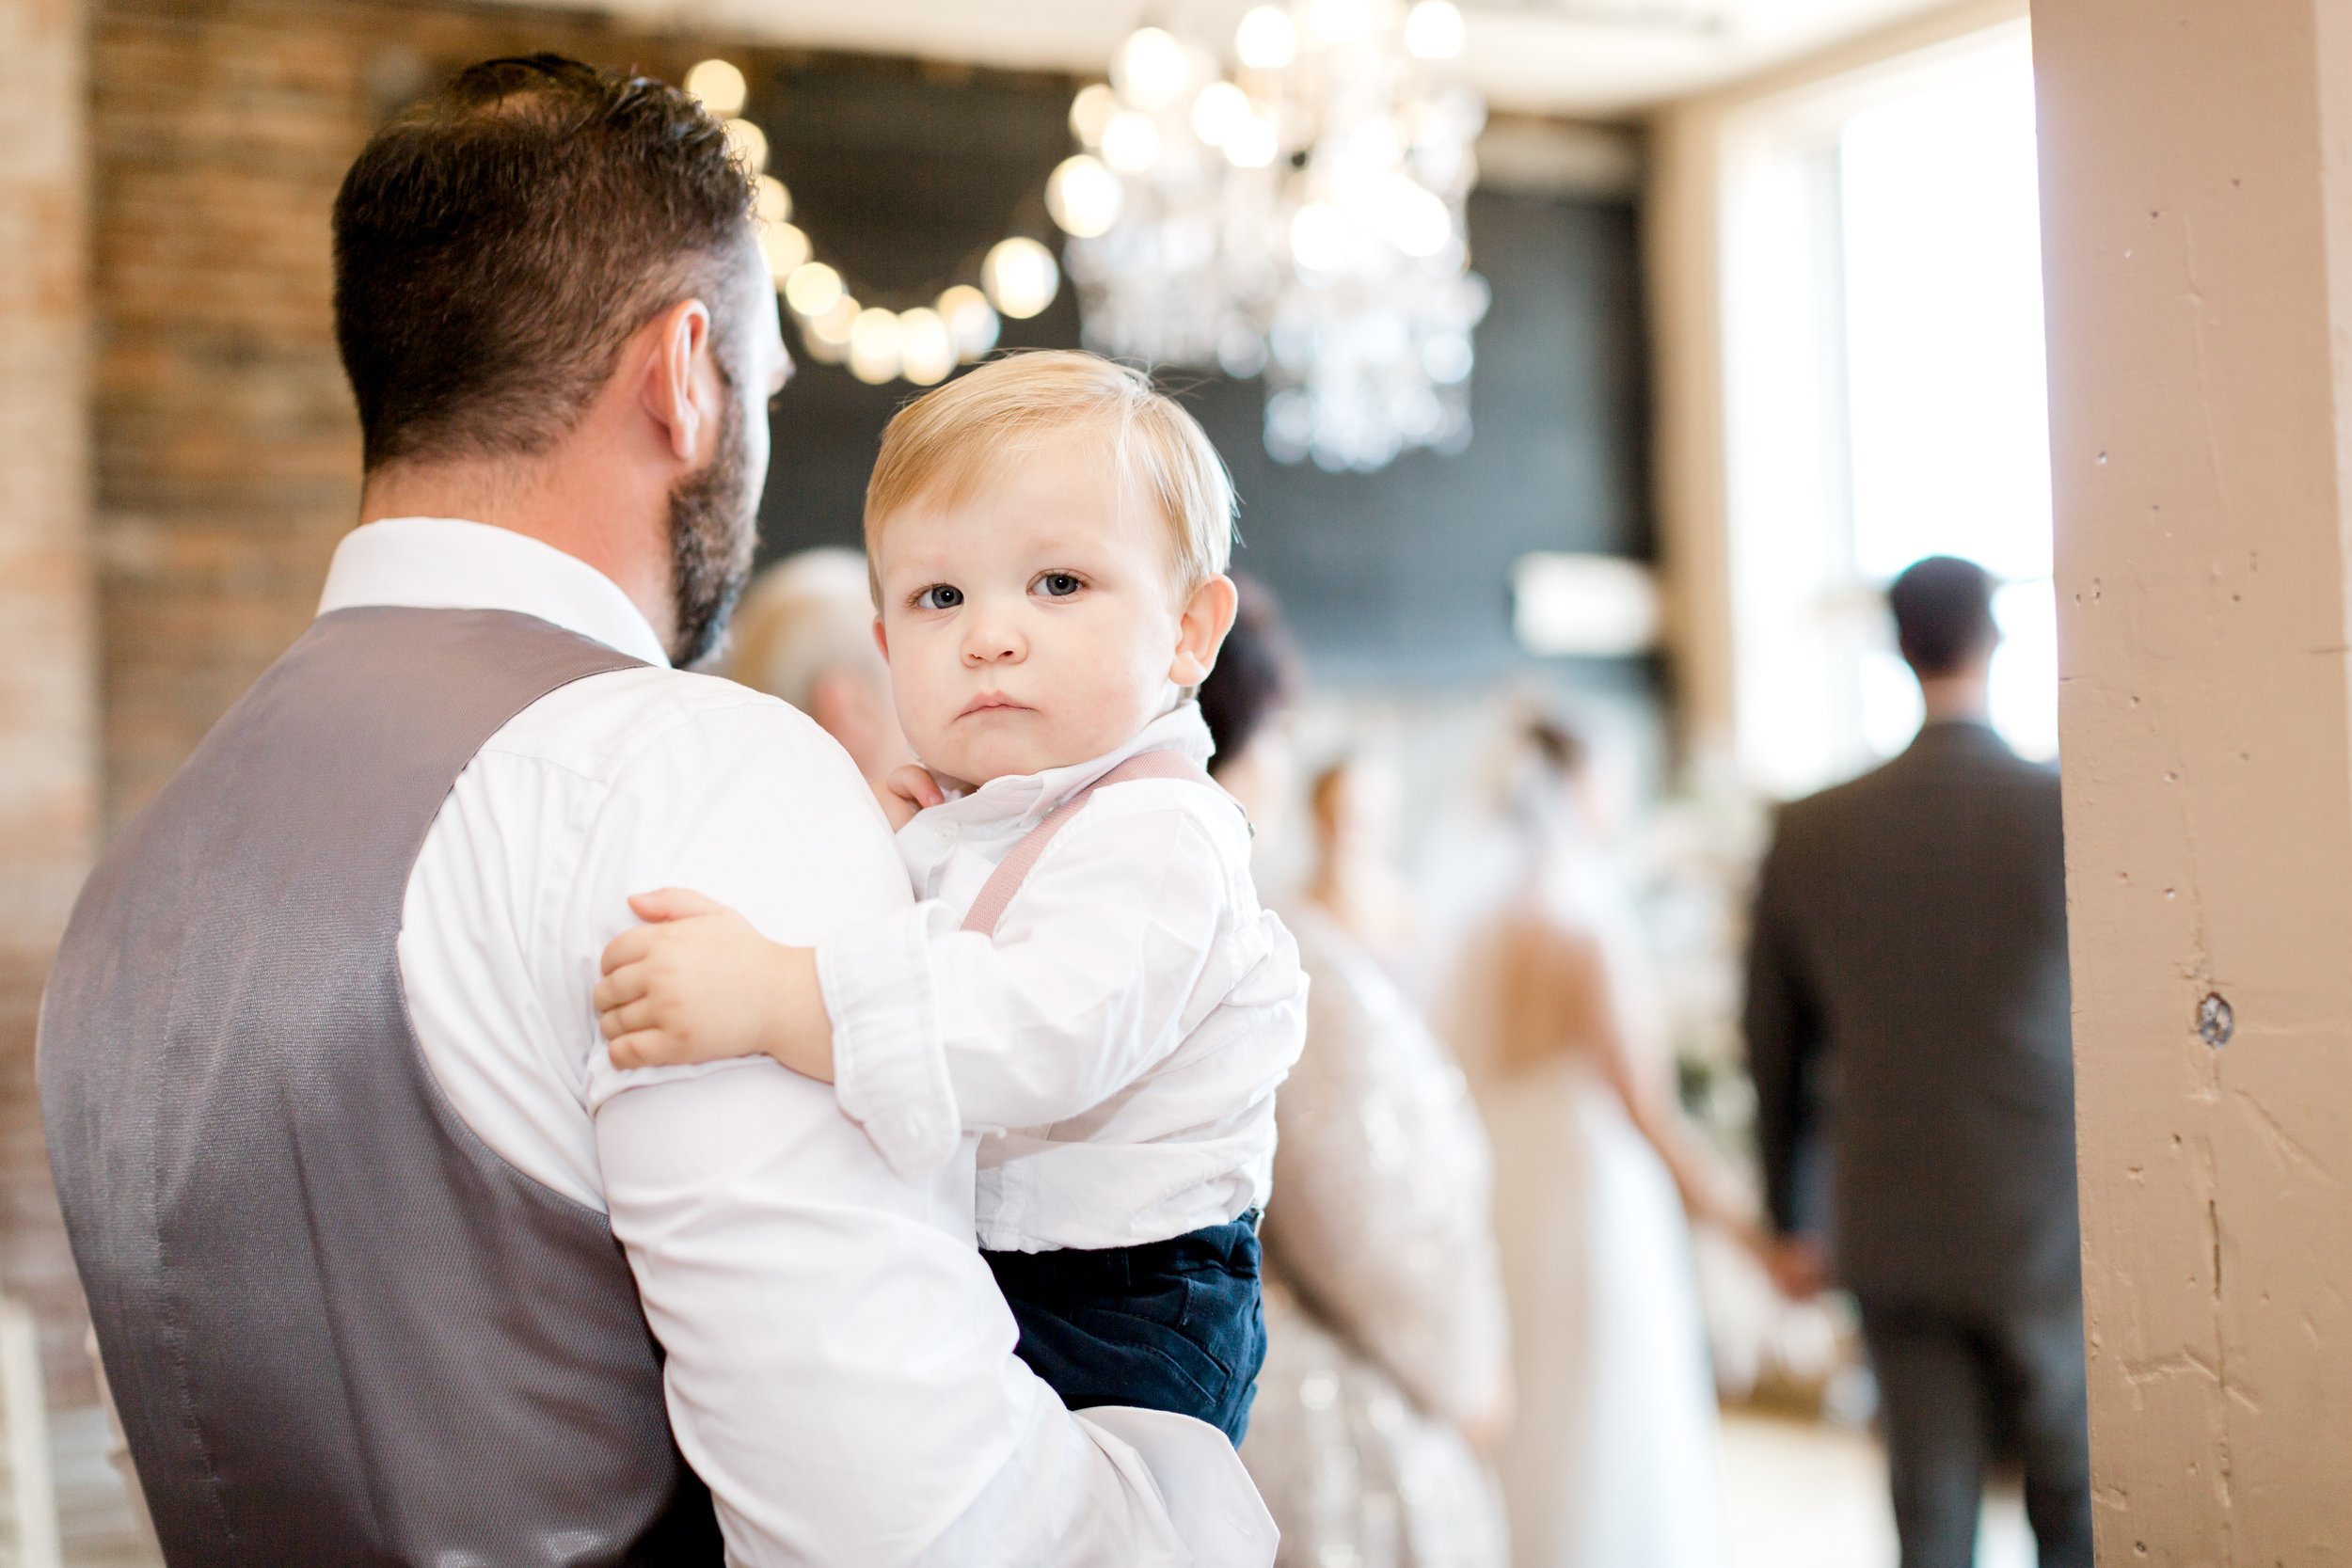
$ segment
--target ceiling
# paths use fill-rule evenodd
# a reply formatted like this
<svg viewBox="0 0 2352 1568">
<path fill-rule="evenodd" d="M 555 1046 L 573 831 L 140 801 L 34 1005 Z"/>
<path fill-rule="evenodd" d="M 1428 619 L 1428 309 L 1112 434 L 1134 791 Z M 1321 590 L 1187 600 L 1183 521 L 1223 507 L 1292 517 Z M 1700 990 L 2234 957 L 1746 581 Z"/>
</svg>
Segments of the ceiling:
<svg viewBox="0 0 2352 1568">
<path fill-rule="evenodd" d="M 1892 23 L 1938 8 L 1950 0 L 1461 0 L 1468 21 L 1468 47 L 1455 68 L 1498 108 L 1598 118 L 1619 117 L 1731 82 Z M 748 41 L 904 55 L 1004 67 L 1099 71 L 1125 32 L 1149 21 L 1203 39 L 1227 40 L 1248 0 L 588 0 L 594 8 L 655 24 L 739 36 Z M 577 9 L 580 0 L 535 0 Z"/>
</svg>

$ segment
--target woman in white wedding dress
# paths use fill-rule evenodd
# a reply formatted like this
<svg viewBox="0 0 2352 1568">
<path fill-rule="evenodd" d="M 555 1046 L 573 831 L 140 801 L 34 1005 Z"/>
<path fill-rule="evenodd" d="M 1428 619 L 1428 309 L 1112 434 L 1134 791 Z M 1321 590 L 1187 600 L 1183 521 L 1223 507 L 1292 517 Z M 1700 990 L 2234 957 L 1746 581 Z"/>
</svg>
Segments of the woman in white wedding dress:
<svg viewBox="0 0 2352 1568">
<path fill-rule="evenodd" d="M 1454 1032 L 1486 1122 L 1495 1156 L 1496 1226 L 1511 1322 L 1516 1410 L 1499 1458 L 1517 1568 L 1721 1568 L 1724 1559 L 1714 1400 L 1692 1259 L 1689 1218 L 1742 1227 L 1729 1180 L 1699 1151 L 1677 1107 L 1654 987 L 1631 904 L 1597 834 L 1604 809 L 1580 737 L 1548 720 L 1524 727 L 1510 796 L 1505 889 L 1462 943 Z"/>
</svg>

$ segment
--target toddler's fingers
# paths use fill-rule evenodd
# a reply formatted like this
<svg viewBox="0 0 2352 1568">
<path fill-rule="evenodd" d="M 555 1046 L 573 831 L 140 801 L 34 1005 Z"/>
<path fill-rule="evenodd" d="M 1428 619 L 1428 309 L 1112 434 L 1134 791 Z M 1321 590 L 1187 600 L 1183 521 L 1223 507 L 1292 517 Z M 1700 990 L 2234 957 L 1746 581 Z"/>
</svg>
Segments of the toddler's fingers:
<svg viewBox="0 0 2352 1568">
<path fill-rule="evenodd" d="M 616 1038 L 625 1034 L 652 1029 L 657 1026 L 656 1009 L 652 1002 L 641 998 L 602 1011 L 600 1015 L 600 1024 L 608 1038 Z"/>
<path fill-rule="evenodd" d="M 725 912 L 727 907 L 690 889 L 665 888 L 647 893 L 631 895 L 628 901 L 631 909 L 641 919 L 650 922 L 666 922 L 700 915 Z"/>
<path fill-rule="evenodd" d="M 595 987 L 592 998 L 594 1006 L 600 1012 L 614 1008 L 645 996 L 649 989 L 647 966 L 641 962 L 631 962 L 615 969 L 610 969 Z"/>
<path fill-rule="evenodd" d="M 656 942 L 654 927 L 640 926 L 629 928 L 614 938 L 604 950 L 601 960 L 601 971 L 608 975 L 648 956 Z"/>
<path fill-rule="evenodd" d="M 613 1067 L 625 1070 L 668 1064 L 670 1058 L 662 1050 L 667 1038 L 658 1031 L 648 1030 L 620 1035 L 611 1039 L 608 1049 Z"/>
<path fill-rule="evenodd" d="M 931 807 L 944 803 L 944 794 L 928 769 L 916 765 L 904 765 L 893 770 L 886 782 L 892 792 L 920 807 Z"/>
</svg>

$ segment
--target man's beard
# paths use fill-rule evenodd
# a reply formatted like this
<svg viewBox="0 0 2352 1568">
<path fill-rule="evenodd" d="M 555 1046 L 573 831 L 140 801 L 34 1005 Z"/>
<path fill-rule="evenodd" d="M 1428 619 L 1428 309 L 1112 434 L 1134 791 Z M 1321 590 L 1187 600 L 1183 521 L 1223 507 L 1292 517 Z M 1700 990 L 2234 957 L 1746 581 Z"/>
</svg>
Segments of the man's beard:
<svg viewBox="0 0 2352 1568">
<path fill-rule="evenodd" d="M 680 480 L 670 493 L 670 521 L 675 611 L 673 660 L 681 669 L 701 660 L 718 645 L 734 605 L 748 581 L 757 538 L 755 492 L 749 483 L 742 406 L 730 395 L 710 461 L 702 469 Z"/>
</svg>

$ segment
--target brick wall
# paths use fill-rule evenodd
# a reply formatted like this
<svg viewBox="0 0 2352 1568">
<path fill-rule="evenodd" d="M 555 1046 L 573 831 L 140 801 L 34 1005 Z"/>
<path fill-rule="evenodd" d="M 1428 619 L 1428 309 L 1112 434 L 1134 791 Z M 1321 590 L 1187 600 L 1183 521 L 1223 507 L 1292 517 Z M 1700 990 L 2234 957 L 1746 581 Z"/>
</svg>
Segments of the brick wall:
<svg viewBox="0 0 2352 1568">
<path fill-rule="evenodd" d="M 225 708 L 309 620 L 334 542 L 352 524 L 358 497 L 358 434 L 331 339 L 328 212 L 343 170 L 382 118 L 472 59 L 548 48 L 674 78 L 707 50 L 558 11 L 342 0 L 15 0 L 0 4 L 0 42 L 17 84 L 0 102 L 0 641 L 18 655 L 0 663 L 0 1286 L 32 1299 L 43 1317 L 53 1399 L 73 1404 L 92 1395 L 79 1350 L 82 1310 L 49 1183 L 31 1075 L 33 1021 L 46 954 L 84 871 L 98 825 L 117 826 L 154 792 Z"/>
<path fill-rule="evenodd" d="M 352 524 L 358 495 L 359 438 L 331 335 L 328 216 L 343 171 L 382 118 L 472 59 L 547 48 L 673 76 L 698 55 L 687 46 L 628 35 L 611 23 L 548 11 L 337 0 L 100 0 L 92 40 L 95 292 L 102 343 L 96 365 L 97 491 L 103 617 L 105 815 L 118 825 L 159 786 L 224 708 L 308 621 L 335 540 Z"/>
<path fill-rule="evenodd" d="M 84 870 L 94 825 L 86 383 L 88 322 L 83 244 L 85 207 L 81 0 L 15 0 L 0 13 L 0 56 L 11 60 L 17 79 L 0 100 L 0 448 L 9 458 L 0 468 L 0 644 L 12 652 L 0 665 L 0 946 L 35 951 L 53 939 Z"/>
</svg>

